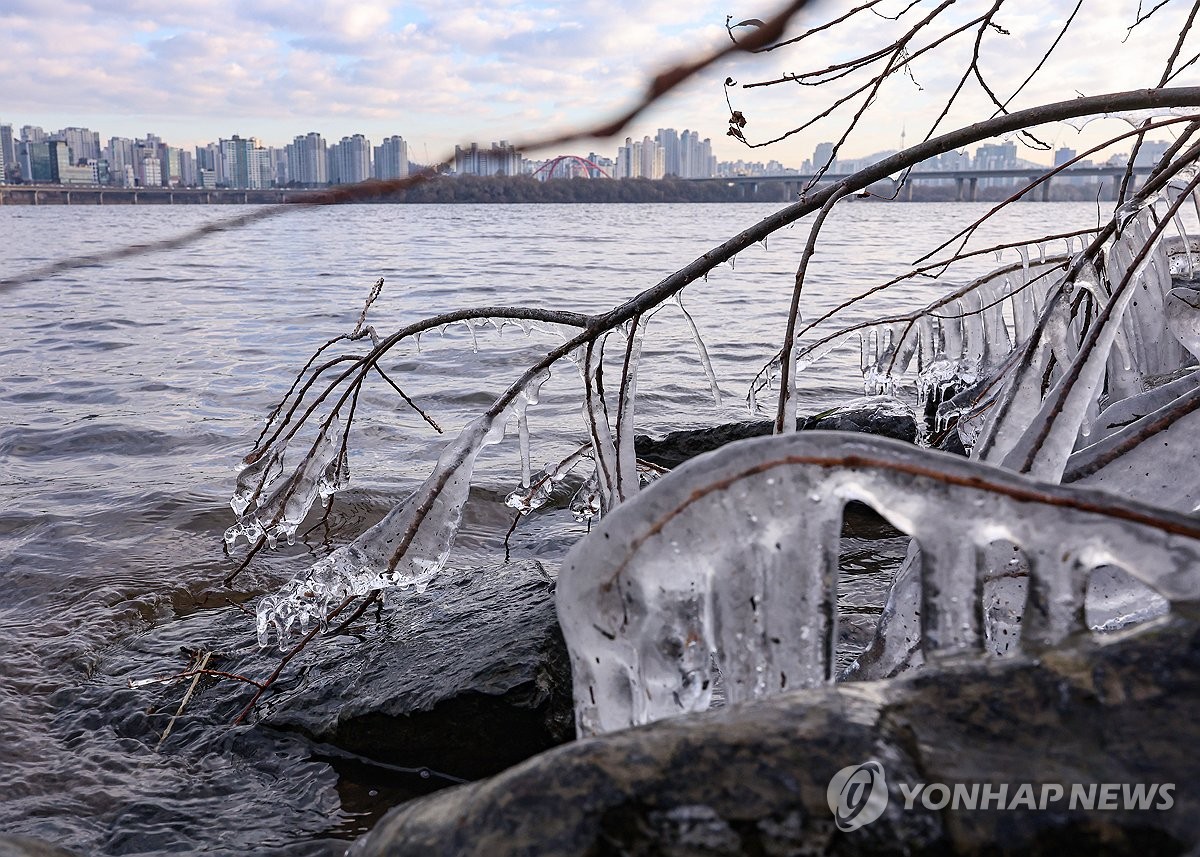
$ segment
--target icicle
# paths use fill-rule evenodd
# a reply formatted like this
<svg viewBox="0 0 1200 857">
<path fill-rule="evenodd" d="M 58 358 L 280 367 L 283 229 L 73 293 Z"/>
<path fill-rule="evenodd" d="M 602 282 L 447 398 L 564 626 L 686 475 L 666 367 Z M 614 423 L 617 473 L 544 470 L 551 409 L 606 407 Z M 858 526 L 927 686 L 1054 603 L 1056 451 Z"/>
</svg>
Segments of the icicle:
<svg viewBox="0 0 1200 857">
<path fill-rule="evenodd" d="M 478 353 L 479 349 L 479 345 L 475 327 L 468 319 L 461 322 L 465 325 L 471 336 L 472 342 L 472 349 L 473 353 Z"/>
<path fill-rule="evenodd" d="M 260 505 L 265 501 L 267 490 L 282 472 L 288 443 L 282 439 L 253 454 L 243 461 L 236 480 L 234 493 L 230 500 L 230 505 L 236 515 L 240 517 L 253 501 Z"/>
<path fill-rule="evenodd" d="M 637 474 L 634 435 L 634 420 L 638 371 L 643 338 L 647 321 L 635 319 L 626 325 L 628 338 L 626 359 L 622 371 L 618 412 L 616 446 L 619 472 L 617 502 L 623 501 L 634 495 L 639 490 L 640 484 Z"/>
<path fill-rule="evenodd" d="M 493 418 L 485 414 L 469 423 L 455 440 L 446 447 L 432 473 L 418 489 L 350 544 L 336 550 L 285 585 L 279 592 L 262 597 L 257 608 L 257 631 L 260 645 L 267 646 L 272 628 L 277 632 L 280 648 L 286 648 L 288 636 L 294 628 L 303 633 L 312 621 L 324 623 L 329 613 L 349 598 L 394 586 L 423 587 L 443 567 L 462 518 L 462 512 L 468 496 L 475 460 L 482 447 L 502 441 L 512 406 Z"/>
<path fill-rule="evenodd" d="M 698 328 L 693 318 L 684 306 L 682 298 L 682 292 L 676 292 L 675 300 L 688 324 L 704 371 L 708 381 L 715 404 L 719 409 L 722 405 L 721 396 L 716 377 L 706 348 Z"/>
<path fill-rule="evenodd" d="M 790 365 L 786 391 L 781 389 L 780 395 L 784 397 L 782 434 L 787 434 L 795 432 L 797 428 L 798 412 L 798 376 L 800 369 L 798 355 L 800 350 L 798 342 L 793 342 L 792 347 L 789 352 Z"/>
<path fill-rule="evenodd" d="M 548 464 L 543 469 L 533 476 L 529 484 L 522 486 L 508 495 L 505 501 L 506 505 L 517 510 L 520 514 L 527 514 L 544 506 L 549 500 L 556 485 L 562 482 L 576 465 L 590 454 L 590 446 L 584 446 L 555 465 Z"/>
<path fill-rule="evenodd" d="M 574 495 L 570 504 L 570 510 L 577 521 L 586 522 L 598 517 L 602 514 L 601 490 L 599 469 L 596 468 Z"/>
<path fill-rule="evenodd" d="M 987 345 L 982 314 L 982 297 L 978 288 L 964 294 L 957 303 L 957 307 L 962 316 L 964 359 L 964 374 L 975 374 L 982 365 L 987 352 Z"/>
<path fill-rule="evenodd" d="M 534 378 L 518 396 L 512 409 L 517 421 L 522 474 L 521 487 L 527 490 L 530 486 L 531 471 L 530 458 L 530 441 L 527 414 L 527 410 L 530 405 L 536 405 L 538 401 L 541 387 L 550 377 L 550 373 L 547 371 Z"/>
<path fill-rule="evenodd" d="M 583 353 L 578 364 L 584 381 L 585 396 L 582 408 L 585 425 L 592 440 L 594 458 L 596 462 L 599 493 L 602 511 L 606 513 L 620 501 L 618 490 L 618 463 L 616 447 L 609 421 L 608 410 L 600 389 L 603 372 L 603 342 L 597 342 Z"/>
<path fill-rule="evenodd" d="M 346 450 L 342 449 L 329 464 L 323 473 L 318 484 L 318 489 L 323 507 L 328 507 L 329 502 L 334 494 L 348 487 L 350 480 L 350 474 L 347 457 Z"/>
<path fill-rule="evenodd" d="M 1110 314 L 1095 334 L 1094 346 L 1087 352 L 1079 351 L 1073 358 L 1081 362 L 1070 376 L 1064 375 L 1049 392 L 1036 417 L 1028 423 L 1028 429 L 1002 462 L 1006 466 L 1052 482 L 1059 481 L 1068 456 L 1074 449 L 1080 426 L 1100 388 L 1111 348 L 1126 311 L 1135 295 L 1142 291 L 1137 280 L 1131 277 L 1120 292 L 1116 291 L 1120 281 L 1112 280 L 1114 292 L 1109 305 Z M 1130 243 L 1145 244 L 1146 235 L 1135 228 L 1126 229 L 1113 244 L 1109 259 L 1118 261 L 1120 270 L 1129 271 L 1133 258 Z M 1144 210 L 1135 217 L 1148 218 L 1148 213 Z"/>
<path fill-rule="evenodd" d="M 936 349 L 935 336 L 932 317 L 923 314 L 917 321 L 919 348 L 918 372 L 923 373 L 933 361 Z"/>
<path fill-rule="evenodd" d="M 341 480 L 338 476 L 341 426 L 335 415 L 319 432 L 314 444 L 307 452 L 306 458 L 291 477 L 286 479 L 267 497 L 259 496 L 257 508 L 244 514 L 225 533 L 225 541 L 231 548 L 241 535 L 252 545 L 264 536 L 272 549 L 276 546 L 278 539 L 285 538 L 289 544 L 294 543 L 296 531 L 320 494 Z"/>
</svg>

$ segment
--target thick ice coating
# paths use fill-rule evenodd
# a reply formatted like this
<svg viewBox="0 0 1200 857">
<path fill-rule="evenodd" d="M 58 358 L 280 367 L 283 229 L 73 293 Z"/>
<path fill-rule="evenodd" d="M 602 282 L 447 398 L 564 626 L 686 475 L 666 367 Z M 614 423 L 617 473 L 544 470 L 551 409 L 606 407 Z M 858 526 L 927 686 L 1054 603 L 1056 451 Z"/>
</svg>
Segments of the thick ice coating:
<svg viewBox="0 0 1200 857">
<path fill-rule="evenodd" d="M 1200 599 L 1200 522 L 1170 512 L 1089 490 L 1047 484 L 991 466 L 885 439 L 824 432 L 807 432 L 741 441 L 695 459 L 612 511 L 568 555 L 558 582 L 558 612 L 574 670 L 577 727 L 581 735 L 602 733 L 708 707 L 718 667 L 731 703 L 832 681 L 837 624 L 838 547 L 844 503 L 863 501 L 913 537 L 921 550 L 921 649 L 926 660 L 944 653 L 984 652 L 986 635 L 981 618 L 981 578 L 992 564 L 984 550 L 1000 540 L 1019 548 L 1029 566 L 1030 592 L 1020 628 L 1020 646 L 1035 650 L 1061 642 L 1069 633 L 1085 631 L 1084 594 L 1092 571 L 1109 566 L 1121 569 L 1169 601 Z"/>
<path fill-rule="evenodd" d="M 268 645 L 272 628 L 276 631 L 282 648 L 293 630 L 305 631 L 312 622 L 324 622 L 331 612 L 347 598 L 394 586 L 423 586 L 443 567 L 462 518 L 477 455 L 484 446 L 502 440 L 508 411 L 493 419 L 485 415 L 471 422 L 441 454 L 436 467 L 420 488 L 350 544 L 336 550 L 293 579 L 277 593 L 262 597 L 257 608 L 257 629 L 260 645 Z"/>
</svg>

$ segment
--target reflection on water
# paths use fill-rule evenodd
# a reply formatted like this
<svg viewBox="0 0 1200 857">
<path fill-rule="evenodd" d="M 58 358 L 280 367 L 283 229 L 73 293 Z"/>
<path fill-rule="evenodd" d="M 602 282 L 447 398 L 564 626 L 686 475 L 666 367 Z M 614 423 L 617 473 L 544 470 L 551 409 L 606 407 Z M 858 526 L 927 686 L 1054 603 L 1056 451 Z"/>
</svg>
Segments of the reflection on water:
<svg viewBox="0 0 1200 857">
<path fill-rule="evenodd" d="M 354 430 L 353 488 L 305 539 L 259 559 L 230 589 L 220 585 L 235 563 L 221 553 L 234 463 L 249 449 L 263 418 L 315 345 L 352 328 L 368 286 L 381 275 L 387 282 L 370 318 L 381 332 L 430 313 L 469 305 L 524 304 L 584 311 L 606 310 L 773 210 L 759 205 L 614 205 L 610 206 L 358 206 L 302 211 L 177 250 L 73 272 L 0 294 L 0 801 L 0 830 L 37 835 L 88 854 L 204 850 L 208 853 L 330 853 L 389 805 L 437 785 L 266 730 L 226 725 L 247 697 L 242 685 L 205 683 L 159 753 L 154 746 L 182 696 L 180 687 L 129 689 L 127 681 L 184 669 L 197 645 L 216 651 L 224 667 L 262 676 L 271 665 L 254 647 L 252 622 L 235 606 L 278 584 L 379 518 L 427 473 L 443 440 L 380 384 L 364 392 Z M 678 310 L 669 306 L 651 321 L 639 390 L 640 430 L 661 431 L 744 419 L 745 385 L 775 349 L 806 231 L 801 224 L 751 248 L 686 292 L 688 307 L 703 332 L 726 402 L 716 408 Z M 937 242 L 935 237 L 983 212 L 982 206 L 850 203 L 834 212 L 806 286 L 804 312 L 809 317 L 882 280 Z M 459 427 L 551 343 L 514 331 L 480 335 L 479 353 L 461 327 L 396 353 L 386 368 L 449 431 Z M 8 208 L 0 209 L 0 266 L 9 275 L 76 252 L 170 235 L 226 212 L 207 208 Z M 502 500 L 518 479 L 515 444 L 508 442 L 483 460 L 453 562 L 493 561 L 511 520 Z M 859 643 L 887 585 L 887 559 L 903 552 L 903 540 L 862 523 L 844 545 L 843 607 L 857 615 L 850 641 Z M 530 413 L 535 466 L 561 457 L 583 439 L 573 369 L 562 367 Z M 556 559 L 583 531 L 560 502 L 516 530 L 512 555 Z M 1015 221 L 1032 234 L 1095 221 L 1087 204 L 1019 205 L 1006 223 L 987 228 L 983 241 L 1011 237 Z M 806 375 L 801 411 L 814 412 L 858 393 L 857 354 Z M 902 298 L 928 300 L 945 286 L 922 282 L 847 314 L 855 322 L 893 307 Z"/>
</svg>

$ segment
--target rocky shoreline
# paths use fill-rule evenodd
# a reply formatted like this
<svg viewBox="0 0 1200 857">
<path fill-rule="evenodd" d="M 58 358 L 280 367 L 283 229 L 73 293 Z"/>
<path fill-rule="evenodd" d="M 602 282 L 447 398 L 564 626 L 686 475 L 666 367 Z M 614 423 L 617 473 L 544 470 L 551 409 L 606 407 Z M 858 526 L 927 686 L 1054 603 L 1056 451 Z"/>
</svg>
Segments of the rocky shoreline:
<svg viewBox="0 0 1200 857">
<path fill-rule="evenodd" d="M 1200 838 L 1200 801 L 1187 787 L 1200 771 L 1200 758 L 1177 747 L 1185 737 L 1200 687 L 1200 616 L 1179 613 L 1123 634 L 1082 638 L 1041 658 L 953 661 L 882 682 L 847 682 L 575 742 L 569 660 L 554 611 L 554 570 L 529 559 L 482 569 L 447 569 L 423 592 L 400 591 L 376 617 L 370 614 L 303 663 L 257 710 L 259 729 L 298 733 L 320 745 L 433 777 L 430 785 L 464 783 L 397 805 L 352 847 L 353 854 L 683 854 L 1084 853 L 1183 853 Z M 934 782 L 1003 784 L 1014 794 L 1021 784 L 1176 783 L 1171 809 L 1095 812 L 1019 807 L 1007 812 L 904 807 L 905 790 Z M 837 830 L 825 791 L 834 772 L 869 760 L 880 762 L 887 776 L 889 806 L 877 821 L 851 833 Z M 880 397 L 803 420 L 800 427 L 862 431 L 913 441 L 917 431 L 912 412 Z M 638 455 L 668 468 L 734 440 L 770 433 L 765 421 L 638 439 Z M 0 857 L 66 854 L 46 843 L 0 835 Z M 851 618 L 842 633 L 862 633 Z"/>
</svg>

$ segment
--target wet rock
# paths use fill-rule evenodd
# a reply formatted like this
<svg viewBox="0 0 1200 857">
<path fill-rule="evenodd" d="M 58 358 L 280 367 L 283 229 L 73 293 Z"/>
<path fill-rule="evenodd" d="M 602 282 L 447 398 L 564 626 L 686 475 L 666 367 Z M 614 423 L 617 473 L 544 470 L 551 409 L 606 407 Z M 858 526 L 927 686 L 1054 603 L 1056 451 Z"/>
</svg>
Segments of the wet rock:
<svg viewBox="0 0 1200 857">
<path fill-rule="evenodd" d="M 450 789 L 394 809 L 351 850 L 354 855 L 456 854 L 697 854 L 720 855 L 939 853 L 1183 854 L 1200 839 L 1200 755 L 1182 750 L 1194 741 L 1194 710 L 1200 698 L 1200 620 L 1175 616 L 1133 635 L 1082 640 L 1040 658 L 954 661 L 886 682 L 847 683 L 662 722 L 556 748 L 492 779 Z M 889 800 L 879 819 L 849 833 L 835 828 L 826 789 L 835 772 L 871 760 L 882 763 Z M 1072 784 L 1099 793 L 1101 784 L 1175 784 L 1169 808 L 1100 810 L 1069 805 Z M 919 797 L 906 809 L 903 792 L 923 783 L 1006 785 L 1006 811 L 926 807 Z M 1063 785 L 1066 795 L 1041 809 L 1015 802 L 1023 783 L 1031 783 L 1040 801 L 1042 784 Z"/>
<path fill-rule="evenodd" d="M 574 736 L 569 660 L 555 617 L 553 579 L 538 561 L 522 561 L 490 568 L 443 571 L 423 594 L 404 589 L 381 613 L 378 623 L 368 612 L 363 632 L 327 640 L 285 688 L 263 705 L 262 723 L 279 729 L 296 730 L 315 739 L 380 761 L 412 768 L 425 768 L 467 779 L 491 775 Z"/>
<path fill-rule="evenodd" d="M 903 402 L 884 396 L 857 399 L 837 408 L 811 416 L 799 422 L 799 430 L 832 430 L 865 433 L 910 442 L 916 442 L 917 430 L 915 415 L 911 408 Z"/>
<path fill-rule="evenodd" d="M 797 420 L 798 430 L 833 430 L 866 433 L 912 442 L 916 441 L 917 431 L 915 416 L 911 408 L 897 400 L 882 396 L 854 400 L 841 407 Z M 708 428 L 676 431 L 658 439 L 643 435 L 635 436 L 635 446 L 638 457 L 663 467 L 672 468 L 695 456 L 714 450 L 734 441 L 771 434 L 772 422 L 764 420 L 729 424 Z"/>
</svg>

